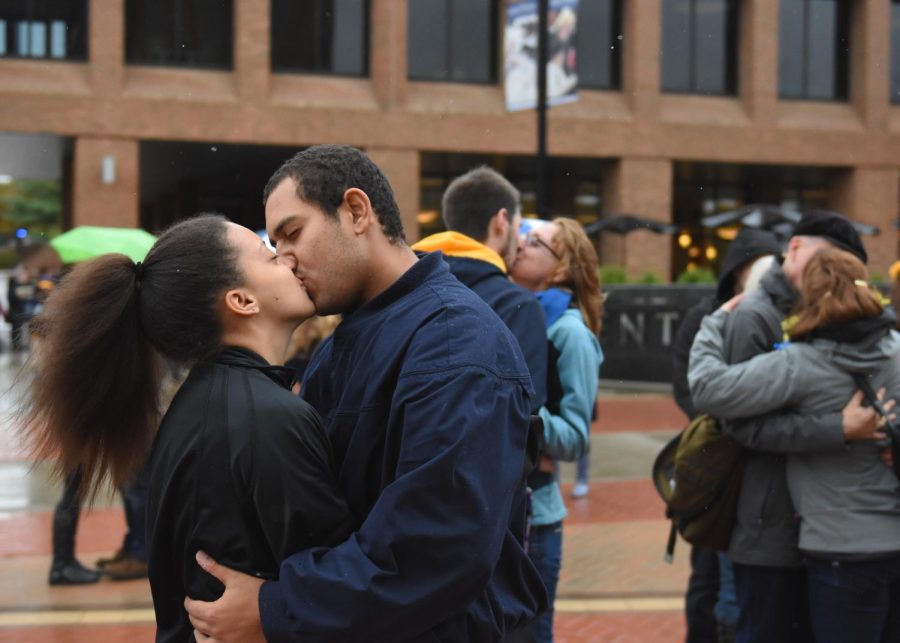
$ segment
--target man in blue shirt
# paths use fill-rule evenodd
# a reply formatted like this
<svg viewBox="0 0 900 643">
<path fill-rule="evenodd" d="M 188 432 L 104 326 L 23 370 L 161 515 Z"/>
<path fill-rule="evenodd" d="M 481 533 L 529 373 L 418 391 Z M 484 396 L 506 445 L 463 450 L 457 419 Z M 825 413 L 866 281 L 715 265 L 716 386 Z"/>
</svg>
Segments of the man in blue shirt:
<svg viewBox="0 0 900 643">
<path fill-rule="evenodd" d="M 547 604 L 546 592 L 523 548 L 525 516 L 525 449 L 532 392 L 529 372 L 514 337 L 487 305 L 453 277 L 437 253 L 418 259 L 407 245 L 392 190 L 381 172 L 364 154 L 350 147 L 328 145 L 309 148 L 285 163 L 270 180 L 265 191 L 267 229 L 281 260 L 291 262 L 320 315 L 343 313 L 344 321 L 324 343 L 310 364 L 302 395 L 322 414 L 334 449 L 339 483 L 361 527 L 339 546 L 301 551 L 282 562 L 279 581 L 267 582 L 224 568 L 200 553 L 197 562 L 226 585 L 222 598 L 213 603 L 185 600 L 199 641 L 289 640 L 324 641 L 497 641 L 531 621 Z"/>
</svg>

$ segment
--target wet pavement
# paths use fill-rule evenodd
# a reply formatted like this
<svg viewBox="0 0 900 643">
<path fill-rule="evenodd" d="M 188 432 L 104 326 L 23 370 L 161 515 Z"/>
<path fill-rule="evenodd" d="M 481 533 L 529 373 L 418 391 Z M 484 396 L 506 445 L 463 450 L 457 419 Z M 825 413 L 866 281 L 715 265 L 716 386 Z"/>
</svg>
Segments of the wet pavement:
<svg viewBox="0 0 900 643">
<path fill-rule="evenodd" d="M 565 522 L 563 566 L 557 599 L 556 640 L 560 643 L 607 641 L 651 643 L 684 640 L 683 594 L 688 572 L 687 547 L 680 543 L 673 566 L 661 561 L 669 526 L 662 518 L 664 510 L 649 481 L 649 470 L 656 453 L 683 423 L 683 417 L 666 394 L 601 393 L 598 420 L 592 427 L 590 495 L 576 501 L 568 497 L 575 465 L 564 464 L 561 473 L 571 517 Z M 154 635 L 152 604 L 147 581 L 108 581 L 81 587 L 49 587 L 46 582 L 51 550 L 50 526 L 53 507 L 61 492 L 61 485 L 49 479 L 47 463 L 33 463 L 18 441 L 13 414 L 20 392 L 16 385 L 28 377 L 27 361 L 6 351 L 0 353 L 0 460 L 0 642 L 24 642 L 153 641 Z M 77 541 L 78 556 L 86 565 L 118 549 L 126 527 L 117 496 L 108 493 L 82 514 Z M 0 343 L 6 344 L 0 327 Z"/>
</svg>

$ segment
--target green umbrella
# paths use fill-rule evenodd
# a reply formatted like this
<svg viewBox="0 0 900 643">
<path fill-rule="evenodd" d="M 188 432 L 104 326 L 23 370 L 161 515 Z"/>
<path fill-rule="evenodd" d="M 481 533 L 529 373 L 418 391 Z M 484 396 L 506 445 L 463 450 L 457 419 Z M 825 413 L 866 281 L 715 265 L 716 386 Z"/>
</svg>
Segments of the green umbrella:
<svg viewBox="0 0 900 643">
<path fill-rule="evenodd" d="M 108 253 L 119 253 L 127 255 L 134 261 L 142 261 L 156 240 L 155 236 L 141 229 L 91 226 L 79 226 L 56 237 L 50 241 L 50 245 L 58 252 L 63 263 L 73 263 L 90 259 Z"/>
</svg>

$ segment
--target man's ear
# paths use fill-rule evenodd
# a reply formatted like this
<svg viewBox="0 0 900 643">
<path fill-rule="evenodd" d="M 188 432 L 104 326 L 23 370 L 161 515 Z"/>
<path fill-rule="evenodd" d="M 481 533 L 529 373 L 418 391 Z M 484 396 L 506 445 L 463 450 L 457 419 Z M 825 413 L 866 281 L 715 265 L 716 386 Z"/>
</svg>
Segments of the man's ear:
<svg viewBox="0 0 900 643">
<path fill-rule="evenodd" d="M 368 196 L 364 191 L 358 188 L 348 188 L 344 194 L 344 204 L 350 214 L 353 230 L 358 234 L 363 234 L 374 221 L 376 216 Z"/>
<path fill-rule="evenodd" d="M 244 289 L 239 288 L 230 290 L 225 293 L 224 301 L 226 309 L 233 314 L 240 316 L 249 317 L 258 314 L 260 311 L 259 303 L 256 297 L 251 293 Z"/>
<path fill-rule="evenodd" d="M 506 239 L 508 235 L 508 229 L 511 224 L 507 209 L 502 208 L 490 219 L 489 226 L 489 236 L 493 236 L 500 239 Z"/>
</svg>

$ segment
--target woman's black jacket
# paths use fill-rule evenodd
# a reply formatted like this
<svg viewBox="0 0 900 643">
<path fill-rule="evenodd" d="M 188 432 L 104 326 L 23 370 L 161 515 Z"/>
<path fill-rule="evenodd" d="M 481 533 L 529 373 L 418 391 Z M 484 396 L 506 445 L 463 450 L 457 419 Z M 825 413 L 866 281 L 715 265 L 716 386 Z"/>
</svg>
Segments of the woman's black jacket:
<svg viewBox="0 0 900 643">
<path fill-rule="evenodd" d="M 332 546 L 346 539 L 354 528 L 354 520 L 336 485 L 330 446 L 317 412 L 290 391 L 292 370 L 273 366 L 249 350 L 231 347 L 223 350 L 215 359 L 195 366 L 175 397 L 161 425 L 152 453 L 148 505 L 149 574 L 157 623 L 157 641 L 192 641 L 192 629 L 182 603 L 185 596 L 203 600 L 216 600 L 224 590 L 220 582 L 200 569 L 194 555 L 200 548 L 224 565 L 267 579 L 277 578 L 280 561 L 295 552 L 315 546 Z"/>
</svg>

